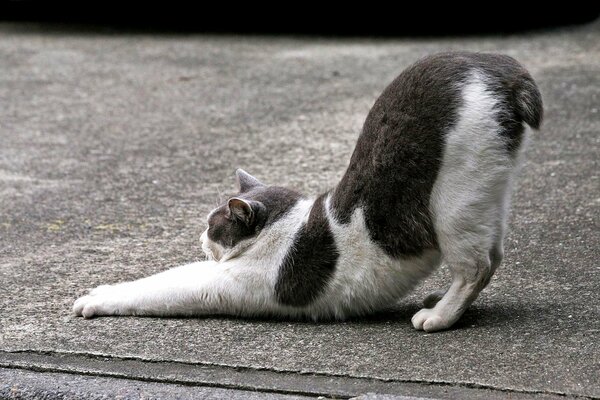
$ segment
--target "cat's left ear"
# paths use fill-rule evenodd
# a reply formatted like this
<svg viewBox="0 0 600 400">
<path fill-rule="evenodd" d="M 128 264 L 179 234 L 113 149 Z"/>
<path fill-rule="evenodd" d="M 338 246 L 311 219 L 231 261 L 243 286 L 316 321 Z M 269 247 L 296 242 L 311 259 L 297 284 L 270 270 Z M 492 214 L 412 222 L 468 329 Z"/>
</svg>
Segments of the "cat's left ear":
<svg viewBox="0 0 600 400">
<path fill-rule="evenodd" d="M 235 197 L 228 200 L 228 207 L 230 215 L 234 217 L 242 222 L 249 227 L 253 225 L 256 221 L 259 213 L 264 206 L 262 203 L 255 201 L 250 201 Z"/>
<path fill-rule="evenodd" d="M 254 177 L 242 169 L 236 169 L 236 180 L 240 193 L 244 193 L 252 189 L 257 187 L 261 187 L 266 186 Z"/>
</svg>

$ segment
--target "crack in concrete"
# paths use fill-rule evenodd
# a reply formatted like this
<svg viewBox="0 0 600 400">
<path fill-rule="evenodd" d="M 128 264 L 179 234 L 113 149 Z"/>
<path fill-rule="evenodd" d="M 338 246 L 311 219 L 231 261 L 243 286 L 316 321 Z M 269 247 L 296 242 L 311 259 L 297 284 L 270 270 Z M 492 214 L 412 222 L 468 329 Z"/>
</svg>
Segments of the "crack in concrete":
<svg viewBox="0 0 600 400">
<path fill-rule="evenodd" d="M 20 354 L 51 357 L 52 358 L 68 356 L 108 363 L 113 362 L 132 361 L 136 363 L 197 367 L 217 368 L 224 370 L 232 370 L 243 374 L 247 372 L 264 372 L 281 375 L 321 378 L 349 379 L 386 384 L 415 384 L 425 386 L 435 386 L 481 390 L 491 390 L 497 392 L 530 395 L 547 395 L 580 399 L 599 400 L 600 397 L 553 391 L 519 389 L 499 387 L 473 382 L 461 382 L 406 379 L 395 379 L 346 374 L 336 374 L 321 372 L 294 370 L 287 370 L 265 367 L 254 367 L 203 362 L 195 362 L 176 360 L 150 359 L 132 356 L 117 356 L 98 353 L 21 349 L 17 350 L 0 350 L 0 354 Z M 191 386 L 199 386 L 243 390 L 257 390 L 269 393 L 297 395 L 309 395 L 342 398 L 350 398 L 358 394 L 348 392 L 346 393 L 305 389 L 280 389 L 264 386 L 248 384 L 212 382 L 205 379 L 194 381 L 190 380 L 132 375 L 125 373 L 102 371 L 86 371 L 80 366 L 70 364 L 71 368 L 67 367 L 63 368 L 34 365 L 16 365 L 0 360 L 0 367 L 28 370 L 39 372 L 57 372 L 77 375 L 107 377 L 140 381 Z"/>
<path fill-rule="evenodd" d="M 252 386 L 220 384 L 214 384 L 207 382 L 193 382 L 182 380 L 178 380 L 155 378 L 149 378 L 124 374 L 78 371 L 70 369 L 38 367 L 36 366 L 17 366 L 4 363 L 0 361 L 0 368 L 15 369 L 45 373 L 62 373 L 80 376 L 84 376 L 101 377 L 128 380 L 186 386 L 195 387 L 207 387 L 248 391 L 259 391 L 267 393 L 294 395 L 301 395 L 305 396 L 309 395 L 322 396 L 328 398 L 331 396 L 324 393 L 287 390 L 276 390 L 265 388 L 259 388 Z M 337 396 L 334 398 L 348 399 L 353 396 Z"/>
</svg>

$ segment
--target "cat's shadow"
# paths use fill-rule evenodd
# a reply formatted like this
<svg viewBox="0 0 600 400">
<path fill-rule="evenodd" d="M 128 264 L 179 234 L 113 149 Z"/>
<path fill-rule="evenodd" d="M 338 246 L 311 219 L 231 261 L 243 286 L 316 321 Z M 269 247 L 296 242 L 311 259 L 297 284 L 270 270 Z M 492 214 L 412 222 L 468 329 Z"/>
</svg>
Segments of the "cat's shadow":
<svg viewBox="0 0 600 400">
<path fill-rule="evenodd" d="M 472 305 L 455 324 L 451 328 L 445 331 L 471 329 L 475 329 L 484 327 L 488 328 L 496 326 L 502 326 L 510 323 L 510 321 L 515 319 L 515 315 L 523 315 L 527 313 L 527 307 L 520 305 L 480 305 Z M 398 304 L 391 309 L 366 316 L 347 319 L 344 323 L 350 325 L 356 326 L 373 325 L 385 325 L 396 324 L 399 326 L 409 326 L 412 330 L 411 317 L 422 308 L 422 305 L 417 303 Z"/>
<path fill-rule="evenodd" d="M 521 326 L 529 321 L 537 321 L 540 315 L 547 315 L 553 305 L 527 304 L 518 302 L 502 303 L 495 303 L 477 303 L 468 308 L 461 318 L 449 329 L 441 332 L 450 332 L 458 330 L 495 329 L 513 325 L 517 323 Z M 392 309 L 384 312 L 380 312 L 366 317 L 349 319 L 345 323 L 357 326 L 379 324 L 398 324 L 399 327 L 409 327 L 412 329 L 411 319 L 413 315 L 421 309 L 422 305 L 417 303 L 408 303 L 406 304 L 399 304 Z"/>
<path fill-rule="evenodd" d="M 387 310 L 364 316 L 354 317 L 341 321 L 322 321 L 316 322 L 309 319 L 296 319 L 276 317 L 254 317 L 208 316 L 200 319 L 211 319 L 227 321 L 234 321 L 258 322 L 272 324 L 290 323 L 304 325 L 325 326 L 342 325 L 349 327 L 375 326 L 380 325 L 384 326 L 396 325 L 400 328 L 412 328 L 411 317 L 423 307 L 419 303 L 401 303 Z M 508 325 L 518 317 L 521 324 L 524 319 L 534 318 L 533 314 L 544 312 L 539 305 L 535 308 L 525 304 L 500 304 L 495 303 L 491 304 L 474 304 L 468 309 L 458 322 L 445 332 L 451 332 L 455 330 L 464 330 L 500 327 Z M 180 317 L 179 319 L 199 319 L 199 317 Z"/>
</svg>

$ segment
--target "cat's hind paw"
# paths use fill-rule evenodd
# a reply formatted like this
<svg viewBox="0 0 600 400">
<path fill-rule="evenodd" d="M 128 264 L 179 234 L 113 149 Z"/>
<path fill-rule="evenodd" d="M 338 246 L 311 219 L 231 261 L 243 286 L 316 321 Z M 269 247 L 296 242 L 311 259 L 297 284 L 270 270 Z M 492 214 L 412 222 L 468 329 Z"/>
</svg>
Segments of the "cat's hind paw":
<svg viewBox="0 0 600 400">
<path fill-rule="evenodd" d="M 422 309 L 413 316 L 411 321 L 415 329 L 419 330 L 423 330 L 427 332 L 432 332 L 441 330 L 449 328 L 452 324 L 452 323 L 439 314 L 437 311 L 438 310 L 427 308 Z"/>
</svg>

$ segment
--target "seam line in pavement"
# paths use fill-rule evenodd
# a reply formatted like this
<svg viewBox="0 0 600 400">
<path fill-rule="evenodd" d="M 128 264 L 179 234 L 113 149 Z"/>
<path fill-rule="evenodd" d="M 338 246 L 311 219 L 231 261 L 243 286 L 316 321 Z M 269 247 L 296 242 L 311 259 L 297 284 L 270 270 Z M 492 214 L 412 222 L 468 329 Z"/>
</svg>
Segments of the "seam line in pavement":
<svg viewBox="0 0 600 400">
<path fill-rule="evenodd" d="M 171 379 L 151 378 L 136 376 L 132 376 L 116 373 L 89 372 L 67 369 L 33 366 L 18 366 L 7 364 L 0 362 L 0 368 L 9 369 L 22 370 L 43 373 L 60 373 L 78 376 L 99 377 L 153 383 L 187 386 L 188 387 L 208 387 L 222 389 L 229 389 L 233 390 L 269 393 L 289 395 L 312 396 L 312 395 L 329 397 L 326 393 L 308 392 L 289 390 L 281 390 L 265 388 L 259 388 L 245 385 L 215 384 L 208 382 L 192 382 L 181 380 Z M 350 399 L 352 396 L 336 396 L 336 398 L 346 399 Z"/>
<path fill-rule="evenodd" d="M 457 382 L 371 377 L 356 375 L 281 369 L 262 367 L 254 367 L 202 362 L 148 359 L 132 356 L 116 356 L 100 353 L 39 350 L 26 349 L 12 350 L 0 350 L 0 354 L 26 354 L 48 356 L 70 356 L 106 362 L 111 360 L 116 361 L 131 361 L 152 364 L 192 366 L 199 366 L 233 370 L 237 372 L 266 372 L 275 374 L 323 377 L 328 378 L 352 379 L 385 383 L 414 384 L 474 389 L 484 389 L 516 394 L 549 395 L 581 399 L 600 400 L 600 397 L 553 391 L 506 388 L 472 382 Z M 273 393 L 301 395 L 330 396 L 334 393 L 309 390 L 279 389 L 240 384 L 214 383 L 200 380 L 196 382 L 169 378 L 133 376 L 118 372 L 94 371 L 83 371 L 75 369 L 55 367 L 47 367 L 35 365 L 16 365 L 0 360 L 0 367 L 14 369 L 29 370 L 37 372 L 58 372 L 76 375 L 97 376 L 148 382 L 166 383 L 190 386 L 200 386 L 231 389 L 260 391 Z M 353 396 L 336 394 L 334 395 L 339 398 L 349 398 Z"/>
<path fill-rule="evenodd" d="M 28 366 L 14 365 L 0 361 L 0 368 L 11 369 L 24 370 L 43 373 L 62 373 L 79 376 L 83 376 L 100 377 L 118 379 L 153 383 L 157 383 L 186 386 L 191 387 L 210 387 L 215 388 L 248 391 L 290 395 L 315 396 L 321 396 L 329 398 L 332 394 L 309 390 L 305 391 L 279 389 L 265 388 L 247 385 L 233 384 L 217 384 L 209 382 L 193 382 L 182 380 L 153 377 L 133 376 L 121 373 L 111 372 L 91 372 L 81 371 L 65 368 L 47 367 L 43 367 L 32 365 Z M 336 395 L 336 398 L 345 399 L 349 399 L 354 396 L 343 396 Z"/>
</svg>

